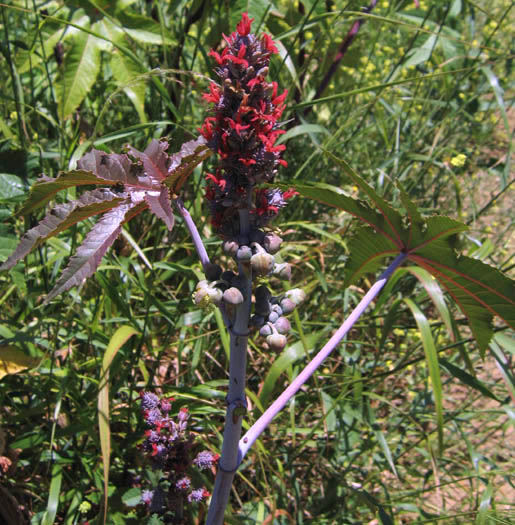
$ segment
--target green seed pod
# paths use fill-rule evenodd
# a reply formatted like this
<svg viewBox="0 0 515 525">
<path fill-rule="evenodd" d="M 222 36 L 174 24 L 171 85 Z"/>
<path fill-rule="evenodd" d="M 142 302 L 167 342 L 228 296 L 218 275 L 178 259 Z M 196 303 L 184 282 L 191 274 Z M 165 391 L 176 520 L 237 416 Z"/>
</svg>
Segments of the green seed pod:
<svg viewBox="0 0 515 525">
<path fill-rule="evenodd" d="M 225 302 L 232 305 L 237 305 L 243 303 L 244 299 L 244 298 L 241 292 L 238 288 L 232 287 L 223 292 L 223 298 L 224 302 Z"/>
<path fill-rule="evenodd" d="M 292 300 L 295 304 L 297 306 L 303 302 L 306 298 L 306 294 L 305 293 L 302 289 L 297 288 L 289 290 L 285 293 L 286 297 Z"/>
<path fill-rule="evenodd" d="M 222 269 L 219 265 L 211 263 L 206 264 L 205 272 L 206 278 L 210 281 L 216 281 L 221 278 L 222 273 Z"/>
<path fill-rule="evenodd" d="M 274 264 L 274 257 L 267 253 L 255 253 L 250 260 L 251 266 L 253 271 L 259 276 L 265 276 L 269 274 L 273 270 Z"/>
<path fill-rule="evenodd" d="M 279 250 L 283 239 L 274 233 L 268 233 L 264 236 L 263 245 L 268 253 L 273 254 L 277 253 Z"/>
<path fill-rule="evenodd" d="M 279 334 L 286 334 L 290 331 L 291 327 L 291 325 L 289 321 L 286 317 L 279 317 L 275 323 L 274 322 L 274 326 Z"/>
<path fill-rule="evenodd" d="M 248 261 L 251 259 L 252 255 L 252 251 L 250 247 L 246 245 L 243 245 L 238 248 L 236 255 L 236 259 L 239 261 L 243 262 Z"/>
<path fill-rule="evenodd" d="M 287 315 L 293 312 L 296 306 L 294 302 L 290 299 L 289 298 L 285 298 L 281 300 L 280 304 L 282 311 L 283 315 Z"/>
<path fill-rule="evenodd" d="M 235 257 L 238 250 L 239 246 L 236 240 L 232 239 L 228 240 L 223 243 L 223 250 L 226 255 L 233 257 Z"/>
<path fill-rule="evenodd" d="M 291 265 L 288 263 L 282 263 L 280 264 L 276 264 L 274 267 L 273 271 L 273 275 L 276 276 L 282 280 L 290 281 L 291 277 Z"/>
<path fill-rule="evenodd" d="M 278 333 L 276 333 L 269 335 L 266 339 L 266 341 L 272 349 L 277 350 L 281 350 L 286 346 L 287 342 L 287 338 L 283 335 Z"/>
<path fill-rule="evenodd" d="M 259 332 L 260 335 L 264 337 L 266 337 L 272 335 L 273 331 L 271 325 L 269 324 L 264 324 L 266 325 L 262 326 Z"/>
</svg>

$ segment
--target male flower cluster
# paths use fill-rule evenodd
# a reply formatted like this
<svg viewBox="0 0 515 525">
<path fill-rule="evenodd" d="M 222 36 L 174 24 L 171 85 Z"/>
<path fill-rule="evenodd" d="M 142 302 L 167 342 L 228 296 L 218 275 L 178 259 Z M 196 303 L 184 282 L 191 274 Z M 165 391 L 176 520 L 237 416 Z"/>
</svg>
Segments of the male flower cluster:
<svg viewBox="0 0 515 525">
<path fill-rule="evenodd" d="M 192 455 L 194 444 L 194 438 L 189 433 L 187 428 L 189 416 L 188 409 L 184 407 L 180 409 L 175 421 L 169 415 L 173 398 L 161 398 L 152 392 L 141 392 L 141 407 L 145 421 L 150 428 L 145 431 L 145 439 L 142 446 L 143 450 L 147 453 L 153 468 L 161 470 L 168 489 L 164 490 L 161 485 L 152 490 L 143 490 L 142 495 L 142 501 L 148 505 L 151 512 L 163 513 L 167 510 L 176 508 L 177 500 L 185 499 L 189 502 L 198 502 L 210 496 L 209 492 L 203 488 L 192 488 L 191 478 L 186 473 L 192 465 L 201 470 L 208 469 L 215 465 L 220 455 L 206 451 L 202 451 L 192 460 Z"/>
<path fill-rule="evenodd" d="M 251 211 L 250 221 L 252 226 L 261 227 L 276 215 L 278 211 L 294 193 L 290 191 L 255 189 L 255 185 L 272 182 L 280 165 L 286 166 L 287 162 L 280 157 L 286 146 L 276 144 L 277 139 L 284 131 L 279 128 L 279 120 L 284 110 L 287 91 L 279 93 L 277 82 L 267 82 L 268 68 L 271 55 L 278 51 L 269 35 L 263 34 L 260 38 L 250 32 L 253 19 L 244 13 L 236 31 L 228 37 L 224 35 L 226 46 L 220 53 L 213 50 L 209 53 L 215 60 L 218 66 L 215 71 L 222 84 L 211 83 L 209 93 L 204 94 L 204 99 L 214 104 L 214 116 L 207 117 L 200 131 L 212 149 L 218 153 L 220 160 L 215 172 L 207 174 L 208 186 L 206 197 L 211 202 L 212 224 L 220 235 L 228 237 L 239 234 L 238 209 L 248 207 Z"/>
</svg>

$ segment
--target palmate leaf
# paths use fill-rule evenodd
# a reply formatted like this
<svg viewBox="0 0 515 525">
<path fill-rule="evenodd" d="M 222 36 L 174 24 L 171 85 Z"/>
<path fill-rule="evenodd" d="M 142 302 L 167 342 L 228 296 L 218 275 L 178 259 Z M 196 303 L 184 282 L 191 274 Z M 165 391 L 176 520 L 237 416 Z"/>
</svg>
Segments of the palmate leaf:
<svg viewBox="0 0 515 525">
<path fill-rule="evenodd" d="M 45 205 L 58 193 L 63 190 L 71 187 L 87 185 L 115 185 L 116 181 L 105 179 L 88 172 L 80 170 L 76 170 L 62 174 L 56 178 L 52 178 L 44 176 L 39 179 L 32 187 L 27 200 L 21 209 L 17 211 L 17 215 L 27 215 Z"/>
<path fill-rule="evenodd" d="M 110 154 L 94 149 L 78 161 L 78 170 L 62 174 L 56 179 L 44 177 L 38 181 L 30 193 L 28 201 L 20 213 L 29 213 L 46 203 L 58 192 L 69 187 L 85 185 L 106 185 L 114 188 L 102 188 L 87 192 L 74 202 L 56 206 L 39 224 L 24 235 L 15 251 L 0 268 L 2 270 L 10 268 L 37 246 L 72 225 L 93 215 L 105 213 L 88 234 L 51 291 L 45 302 L 92 275 L 99 265 L 104 254 L 120 233 L 122 225 L 143 211 L 148 209 L 163 221 L 170 231 L 174 225 L 171 193 L 179 190 L 196 166 L 210 154 L 203 137 L 184 143 L 179 152 L 173 155 L 167 154 L 168 142 L 153 140 L 143 153 L 129 147 L 126 154 Z"/>
<path fill-rule="evenodd" d="M 52 290 L 45 299 L 44 303 L 47 303 L 56 296 L 75 285 L 79 284 L 85 279 L 91 276 L 97 269 L 103 256 L 121 232 L 121 227 L 126 217 L 127 212 L 136 205 L 132 203 L 124 203 L 106 213 L 94 226 L 78 249 L 75 255 L 71 257 L 69 264 L 60 276 L 57 282 Z"/>
<path fill-rule="evenodd" d="M 63 71 L 60 79 L 57 84 L 57 92 L 59 108 L 59 115 L 63 118 L 69 117 L 81 103 L 88 93 L 96 80 L 100 67 L 100 63 L 101 41 L 97 38 L 88 33 L 79 33 L 73 41 L 71 49 L 65 58 Z"/>
<path fill-rule="evenodd" d="M 65 230 L 71 226 L 89 217 L 103 213 L 119 205 L 127 196 L 124 194 L 118 194 L 104 188 L 84 193 L 78 200 L 72 202 L 59 205 L 52 209 L 38 225 L 24 234 L 14 253 L 0 266 L 0 270 L 10 269 L 33 249 L 52 237 Z"/>
<path fill-rule="evenodd" d="M 323 184 L 311 185 L 297 184 L 292 186 L 302 195 L 348 212 L 362 223 L 349 244 L 346 285 L 353 283 L 365 273 L 376 271 L 381 265 L 383 259 L 404 252 L 408 260 L 424 268 L 445 288 L 467 318 L 471 329 L 481 349 L 485 351 L 493 334 L 492 327 L 493 316 L 497 316 L 515 330 L 515 283 L 496 269 L 477 260 L 456 253 L 455 247 L 457 234 L 467 230 L 467 226 L 448 217 L 436 215 L 424 219 L 405 193 L 400 187 L 401 199 L 406 210 L 404 217 L 383 199 L 344 162 L 331 155 L 351 179 L 368 197 L 375 208 L 362 201 L 350 198 L 339 189 Z"/>
</svg>

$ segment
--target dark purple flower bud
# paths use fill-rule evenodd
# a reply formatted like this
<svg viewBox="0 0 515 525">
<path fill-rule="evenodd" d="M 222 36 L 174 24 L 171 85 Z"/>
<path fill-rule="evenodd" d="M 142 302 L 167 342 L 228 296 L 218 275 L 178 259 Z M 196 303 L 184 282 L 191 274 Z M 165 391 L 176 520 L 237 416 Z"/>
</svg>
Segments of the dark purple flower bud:
<svg viewBox="0 0 515 525">
<path fill-rule="evenodd" d="M 281 350 L 286 346 L 287 342 L 287 338 L 283 335 L 278 333 L 276 333 L 269 335 L 266 339 L 266 341 L 272 349 L 277 350 Z"/>
<path fill-rule="evenodd" d="M 286 334 L 290 331 L 291 327 L 289 320 L 285 317 L 279 317 L 274 324 L 274 326 L 278 332 L 278 333 L 282 334 Z"/>
<path fill-rule="evenodd" d="M 236 255 L 236 259 L 239 261 L 247 261 L 251 259 L 252 255 L 252 251 L 250 247 L 246 245 L 241 245 L 237 251 Z"/>
<path fill-rule="evenodd" d="M 224 242 L 222 247 L 225 254 L 230 256 L 235 257 L 239 247 L 239 245 L 236 240 L 231 239 Z"/>
<path fill-rule="evenodd" d="M 173 401 L 173 398 L 163 398 L 162 400 L 161 398 L 160 404 L 162 412 L 167 413 L 171 410 L 171 401 Z"/>
<path fill-rule="evenodd" d="M 268 253 L 274 254 L 278 252 L 282 243 L 282 238 L 274 233 L 267 233 L 264 238 L 263 243 L 264 247 Z"/>
<path fill-rule="evenodd" d="M 271 325 L 268 323 L 261 327 L 261 328 L 259 332 L 260 335 L 264 337 L 266 337 L 272 334 L 273 331 Z"/>
<path fill-rule="evenodd" d="M 291 265 L 288 263 L 280 263 L 282 264 L 277 264 L 275 265 L 273 270 L 273 274 L 279 278 L 287 281 L 291 280 Z"/>
<path fill-rule="evenodd" d="M 222 269 L 219 265 L 211 263 L 208 263 L 205 268 L 205 272 L 206 278 L 210 281 L 217 281 L 220 277 L 222 273 Z"/>
<path fill-rule="evenodd" d="M 202 470 L 210 468 L 217 462 L 219 458 L 219 454 L 214 454 L 209 451 L 201 451 L 193 461 L 194 464 Z"/>
</svg>

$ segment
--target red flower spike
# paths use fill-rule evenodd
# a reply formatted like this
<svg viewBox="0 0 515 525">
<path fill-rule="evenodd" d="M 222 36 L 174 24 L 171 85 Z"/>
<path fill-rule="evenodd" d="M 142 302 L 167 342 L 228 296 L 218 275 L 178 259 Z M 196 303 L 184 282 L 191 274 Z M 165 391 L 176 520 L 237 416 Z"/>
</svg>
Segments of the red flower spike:
<svg viewBox="0 0 515 525">
<path fill-rule="evenodd" d="M 278 50 L 274 42 L 270 36 L 271 35 L 269 35 L 265 33 L 262 36 L 262 40 L 263 44 L 269 53 L 273 54 L 277 54 Z"/>
<path fill-rule="evenodd" d="M 210 93 L 205 93 L 201 96 L 208 102 L 211 102 L 215 104 L 216 104 L 220 101 L 221 95 L 221 94 L 220 90 L 216 84 L 212 83 L 209 85 Z"/>
<path fill-rule="evenodd" d="M 224 63 L 224 57 L 219 54 L 213 50 L 211 50 L 208 54 L 208 55 L 213 57 L 219 65 L 223 65 Z"/>
<path fill-rule="evenodd" d="M 239 158 L 238 160 L 243 164 L 246 166 L 248 166 L 256 164 L 256 160 L 252 159 Z"/>
<path fill-rule="evenodd" d="M 284 90 L 284 92 L 280 95 L 276 97 L 274 92 L 274 94 L 272 99 L 272 103 L 277 106 L 283 103 L 287 96 L 288 92 L 288 90 Z"/>
<path fill-rule="evenodd" d="M 252 22 L 254 21 L 254 18 L 250 19 L 249 20 L 248 13 L 244 12 L 242 15 L 242 19 L 237 25 L 237 32 L 238 32 L 240 36 L 246 36 L 250 33 L 251 29 Z"/>
<path fill-rule="evenodd" d="M 291 188 L 286 191 L 282 194 L 283 199 L 287 200 L 297 195 L 299 195 L 299 193 L 292 188 Z"/>
</svg>

